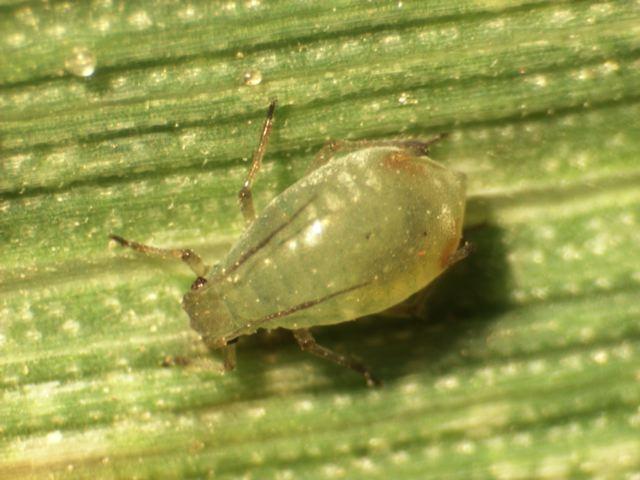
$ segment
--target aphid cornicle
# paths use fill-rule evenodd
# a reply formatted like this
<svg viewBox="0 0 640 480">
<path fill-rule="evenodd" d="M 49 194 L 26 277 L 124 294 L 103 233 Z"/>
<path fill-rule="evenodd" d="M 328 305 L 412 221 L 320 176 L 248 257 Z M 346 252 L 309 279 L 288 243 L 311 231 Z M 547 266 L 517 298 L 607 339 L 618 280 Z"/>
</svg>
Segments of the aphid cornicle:
<svg viewBox="0 0 640 480">
<path fill-rule="evenodd" d="M 259 329 L 289 328 L 302 349 L 361 373 L 370 386 L 379 383 L 365 366 L 351 357 L 339 354 L 316 343 L 308 328 L 316 326 L 334 324 L 382 311 L 399 303 L 428 284 L 449 266 L 467 255 L 467 245 L 459 248 L 465 207 L 465 176 L 433 161 L 426 156 L 429 146 L 442 136 L 426 141 L 378 141 L 330 142 L 319 152 L 306 175 L 273 199 L 259 215 L 255 215 L 251 193 L 252 183 L 260 167 L 272 127 L 275 105 L 272 101 L 247 178 L 238 195 L 247 226 L 243 234 L 220 263 L 208 268 L 194 251 L 186 249 L 165 250 L 129 241 L 115 235 L 109 236 L 120 244 L 144 253 L 179 258 L 191 267 L 197 277 L 181 302 L 194 328 L 211 349 L 225 349 L 225 369 L 235 367 L 235 342 L 238 337 L 255 333 Z"/>
</svg>

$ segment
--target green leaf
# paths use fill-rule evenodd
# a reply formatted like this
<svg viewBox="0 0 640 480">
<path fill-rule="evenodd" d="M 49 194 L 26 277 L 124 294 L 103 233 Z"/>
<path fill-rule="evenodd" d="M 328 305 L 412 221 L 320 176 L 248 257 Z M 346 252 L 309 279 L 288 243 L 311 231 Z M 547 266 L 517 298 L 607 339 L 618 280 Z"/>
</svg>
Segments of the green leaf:
<svg viewBox="0 0 640 480">
<path fill-rule="evenodd" d="M 43 3 L 2 0 L 0 10 L 0 202 L 0 478 L 500 478 L 632 478 L 640 469 L 640 300 L 640 11 L 636 3 L 623 1 L 355 1 L 137 2 Z M 211 262 L 223 256 L 243 227 L 236 200 L 270 98 L 280 100 L 273 137 L 255 188 L 258 208 L 301 176 L 315 153 L 327 139 L 427 138 L 440 131 L 452 134 L 430 153 L 435 159 L 469 175 L 467 238 L 476 246 L 473 255 L 449 271 L 411 305 L 396 313 L 316 330 L 319 343 L 360 356 L 385 382 L 383 389 L 369 390 L 358 376 L 300 352 L 286 331 L 240 339 L 238 371 L 222 375 L 220 357 L 207 351 L 190 327 L 179 300 L 194 279 L 182 265 L 147 259 L 107 245 L 110 232 L 159 246 L 190 246 Z"/>
</svg>

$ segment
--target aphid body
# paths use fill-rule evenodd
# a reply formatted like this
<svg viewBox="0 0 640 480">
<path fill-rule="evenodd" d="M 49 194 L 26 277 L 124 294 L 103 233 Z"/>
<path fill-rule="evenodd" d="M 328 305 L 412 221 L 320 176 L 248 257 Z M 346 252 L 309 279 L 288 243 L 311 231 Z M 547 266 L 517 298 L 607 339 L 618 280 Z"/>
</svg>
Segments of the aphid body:
<svg viewBox="0 0 640 480">
<path fill-rule="evenodd" d="M 227 347 L 240 336 L 252 334 L 258 329 L 286 328 L 292 330 L 302 348 L 364 374 L 369 384 L 376 383 L 366 367 L 349 357 L 337 354 L 317 344 L 306 329 L 315 326 L 339 323 L 384 310 L 399 303 L 428 284 L 450 265 L 466 255 L 466 248 L 459 249 L 465 206 L 465 176 L 430 160 L 425 154 L 429 142 L 360 142 L 327 144 L 306 175 L 273 199 L 254 220 L 250 188 L 272 126 L 273 103 L 252 168 L 240 196 L 248 226 L 243 234 L 220 263 L 209 269 L 194 264 L 196 256 L 190 251 L 180 251 L 182 259 L 191 265 L 199 276 L 183 299 L 183 306 L 190 317 L 192 326 L 212 349 Z M 114 237 L 122 243 L 140 250 L 162 251 Z M 229 354 L 227 365 L 232 367 L 235 359 Z"/>
</svg>

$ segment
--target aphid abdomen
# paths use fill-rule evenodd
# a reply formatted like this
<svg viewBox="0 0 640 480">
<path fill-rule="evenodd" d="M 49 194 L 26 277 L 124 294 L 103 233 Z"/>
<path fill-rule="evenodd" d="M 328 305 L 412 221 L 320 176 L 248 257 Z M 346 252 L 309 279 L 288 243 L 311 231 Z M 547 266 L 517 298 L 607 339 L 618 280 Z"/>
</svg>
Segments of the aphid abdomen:
<svg viewBox="0 0 640 480">
<path fill-rule="evenodd" d="M 335 158 L 294 184 L 270 203 L 238 242 L 222 264 L 223 275 L 216 280 L 216 286 L 234 321 L 232 336 L 249 333 L 258 328 L 301 328 L 350 320 L 385 309 L 401 301 L 428 283 L 443 270 L 442 251 L 458 246 L 464 210 L 464 182 L 462 177 L 423 157 L 416 157 L 399 147 L 372 147 Z"/>
</svg>

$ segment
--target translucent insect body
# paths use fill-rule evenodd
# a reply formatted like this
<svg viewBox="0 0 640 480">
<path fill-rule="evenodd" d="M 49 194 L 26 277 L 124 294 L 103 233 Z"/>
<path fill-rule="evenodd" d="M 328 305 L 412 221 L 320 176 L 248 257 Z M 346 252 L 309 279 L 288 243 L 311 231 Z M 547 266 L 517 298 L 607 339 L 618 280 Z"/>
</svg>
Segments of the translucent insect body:
<svg viewBox="0 0 640 480">
<path fill-rule="evenodd" d="M 428 284 L 449 266 L 467 255 L 467 246 L 459 248 L 465 207 L 465 176 L 426 158 L 428 146 L 442 137 L 437 137 L 426 142 L 390 141 L 330 142 L 320 151 L 307 174 L 276 197 L 256 217 L 251 194 L 253 180 L 260 167 L 272 126 L 275 105 L 272 101 L 248 176 L 239 194 L 241 208 L 247 223 L 247 229 L 220 263 L 209 269 L 192 250 L 163 250 L 110 236 L 121 244 L 142 252 L 180 258 L 192 268 L 197 278 L 183 299 L 183 306 L 191 319 L 191 324 L 209 347 L 226 349 L 225 365 L 229 370 L 235 366 L 235 339 L 261 329 L 285 328 L 291 330 L 302 349 L 361 373 L 370 386 L 379 383 L 364 365 L 349 356 L 339 354 L 316 343 L 308 328 L 315 326 L 339 323 L 384 310 L 399 303 Z"/>
</svg>

